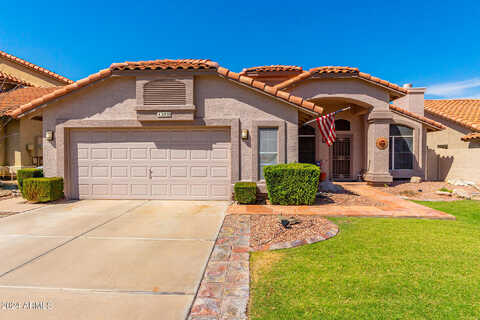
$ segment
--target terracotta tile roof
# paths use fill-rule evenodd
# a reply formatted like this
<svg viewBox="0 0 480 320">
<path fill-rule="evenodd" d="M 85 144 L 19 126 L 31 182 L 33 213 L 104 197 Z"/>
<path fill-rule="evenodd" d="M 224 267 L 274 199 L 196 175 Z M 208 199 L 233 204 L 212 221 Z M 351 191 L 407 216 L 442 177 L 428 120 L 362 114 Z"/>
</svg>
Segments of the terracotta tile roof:
<svg viewBox="0 0 480 320">
<path fill-rule="evenodd" d="M 0 57 L 1 57 L 19 64 L 23 66 L 44 74 L 50 77 L 62 82 L 66 84 L 70 84 L 74 82 L 73 81 L 67 78 L 53 72 L 24 60 L 2 51 L 0 51 Z"/>
<path fill-rule="evenodd" d="M 185 70 L 192 69 L 215 69 L 218 67 L 218 63 L 205 59 L 164 59 L 160 60 L 143 61 L 133 62 L 115 63 L 110 66 L 110 70 L 170 70 L 176 70 L 181 69 Z"/>
<path fill-rule="evenodd" d="M 19 79 L 16 77 L 8 73 L 0 71 L 0 86 L 5 83 L 12 84 L 14 84 L 24 86 L 34 86 L 34 85 L 26 81 Z"/>
<path fill-rule="evenodd" d="M 0 93 L 0 115 L 3 115 L 9 111 L 40 97 L 44 95 L 52 92 L 58 89 L 60 87 L 50 87 L 46 88 L 36 87 L 27 87 L 25 88 L 21 88 L 2 93 Z"/>
<path fill-rule="evenodd" d="M 424 100 L 424 106 L 425 112 L 435 115 L 454 122 L 474 131 L 480 131 L 480 99 L 447 99 L 445 100 Z"/>
<path fill-rule="evenodd" d="M 245 68 L 240 72 L 240 74 L 244 74 L 250 72 L 268 72 L 289 71 L 303 71 L 302 67 L 298 66 L 290 65 L 271 65 L 269 66 L 260 66 Z"/>
<path fill-rule="evenodd" d="M 431 126 L 438 130 L 442 130 L 446 127 L 442 124 L 433 120 L 429 119 L 425 117 L 409 111 L 394 105 L 390 104 L 390 110 L 392 111 L 417 120 Z"/>
<path fill-rule="evenodd" d="M 474 132 L 469 134 L 468 134 L 462 137 L 461 140 L 467 142 L 472 140 L 476 140 L 480 141 L 480 132 Z"/>
<path fill-rule="evenodd" d="M 231 71 L 218 65 L 218 63 L 209 60 L 191 59 L 173 60 L 169 59 L 159 60 L 134 62 L 114 63 L 109 67 L 67 86 L 63 86 L 56 90 L 27 103 L 9 113 L 12 117 L 17 117 L 24 113 L 33 109 L 51 100 L 88 85 L 96 81 L 110 76 L 113 71 L 134 70 L 179 70 L 202 69 L 215 71 L 218 75 L 232 81 L 240 83 L 256 90 L 259 90 L 266 94 L 315 113 L 323 113 L 323 108 L 300 97 L 293 96 L 289 93 L 267 85 L 264 83 Z"/>
<path fill-rule="evenodd" d="M 305 71 L 299 75 L 293 78 L 287 80 L 275 86 L 275 87 L 279 89 L 283 89 L 288 87 L 294 84 L 312 77 L 314 77 L 317 75 L 340 74 L 348 75 L 352 77 L 358 78 L 378 84 L 393 90 L 398 91 L 403 93 L 407 93 L 407 89 L 401 87 L 397 85 L 370 75 L 366 73 L 360 72 L 358 68 L 347 67 L 339 66 L 324 66 L 310 69 L 309 71 Z"/>
</svg>

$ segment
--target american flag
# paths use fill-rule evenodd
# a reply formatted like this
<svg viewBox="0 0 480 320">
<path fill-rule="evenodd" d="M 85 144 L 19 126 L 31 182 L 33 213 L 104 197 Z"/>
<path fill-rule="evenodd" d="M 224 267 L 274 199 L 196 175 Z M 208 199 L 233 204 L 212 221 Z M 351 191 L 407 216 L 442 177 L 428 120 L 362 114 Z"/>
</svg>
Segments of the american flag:
<svg viewBox="0 0 480 320">
<path fill-rule="evenodd" d="M 334 143 L 336 139 L 335 122 L 335 113 L 337 112 L 334 112 L 318 118 L 316 118 L 317 125 L 326 143 L 329 147 Z"/>
</svg>

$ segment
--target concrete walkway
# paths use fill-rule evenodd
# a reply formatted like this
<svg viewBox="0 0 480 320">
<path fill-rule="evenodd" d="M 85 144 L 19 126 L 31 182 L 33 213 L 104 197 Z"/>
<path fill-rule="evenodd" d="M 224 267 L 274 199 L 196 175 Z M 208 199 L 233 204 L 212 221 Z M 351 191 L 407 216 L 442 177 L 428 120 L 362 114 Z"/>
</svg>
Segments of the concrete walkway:
<svg viewBox="0 0 480 320">
<path fill-rule="evenodd" d="M 228 202 L 136 201 L 95 201 L 85 200 L 72 203 L 63 203 L 4 218 L 0 220 L 0 295 L 0 319 L 185 319 L 189 311 L 223 220 Z"/>
<path fill-rule="evenodd" d="M 297 214 L 316 215 L 336 217 L 377 217 L 400 218 L 436 219 L 447 220 L 455 220 L 454 216 L 402 199 L 394 195 L 385 192 L 378 188 L 371 187 L 364 183 L 338 183 L 344 188 L 358 195 L 374 199 L 379 202 L 383 202 L 384 206 L 330 206 L 319 205 L 307 206 L 291 206 L 269 205 L 238 205 L 234 204 L 229 207 L 227 211 L 228 214 L 277 214 L 292 215 Z"/>
</svg>

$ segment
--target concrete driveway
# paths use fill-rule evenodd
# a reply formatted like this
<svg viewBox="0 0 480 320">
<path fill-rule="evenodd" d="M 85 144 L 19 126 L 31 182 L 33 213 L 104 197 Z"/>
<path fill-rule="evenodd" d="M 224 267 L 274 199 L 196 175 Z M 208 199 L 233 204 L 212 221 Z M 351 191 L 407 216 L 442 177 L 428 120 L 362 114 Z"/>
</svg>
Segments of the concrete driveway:
<svg viewBox="0 0 480 320">
<path fill-rule="evenodd" d="M 11 216 L 0 220 L 0 319 L 185 319 L 199 285 L 216 237 L 221 226 L 228 203 L 220 202 L 113 200 L 85 200 L 76 202 L 53 205 L 22 214 Z"/>
</svg>

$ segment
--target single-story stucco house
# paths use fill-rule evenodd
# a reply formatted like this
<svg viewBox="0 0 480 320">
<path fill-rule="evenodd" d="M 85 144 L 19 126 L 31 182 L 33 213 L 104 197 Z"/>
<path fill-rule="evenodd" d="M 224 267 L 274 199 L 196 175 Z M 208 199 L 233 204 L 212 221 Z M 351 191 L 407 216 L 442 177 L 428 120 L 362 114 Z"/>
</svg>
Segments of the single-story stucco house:
<svg viewBox="0 0 480 320">
<path fill-rule="evenodd" d="M 262 168 L 267 164 L 297 162 L 321 162 L 322 168 L 332 180 L 355 180 L 361 176 L 372 185 L 390 183 L 393 178 L 426 177 L 426 132 L 442 130 L 444 125 L 423 116 L 423 88 L 401 87 L 349 67 L 320 67 L 305 71 L 295 66 L 273 66 L 249 68 L 237 74 L 209 60 L 184 59 L 116 63 L 97 73 L 38 98 L 10 112 L 16 119 L 43 119 L 43 146 L 45 176 L 64 176 L 66 197 L 73 199 L 230 199 L 233 184 L 238 181 L 256 181 L 261 191 L 265 192 Z M 307 121 L 347 106 L 352 108 L 338 115 L 336 124 L 338 140 L 332 147 L 327 148 L 315 126 L 304 125 Z"/>
<path fill-rule="evenodd" d="M 0 161 L 0 175 L 13 174 L 20 168 L 41 165 L 43 156 L 42 127 L 42 122 L 35 119 L 26 118 L 16 119 L 11 117 L 7 114 L 12 110 L 32 100 L 54 91 L 60 86 L 73 83 L 73 81 L 44 68 L 0 50 Z"/>
</svg>

